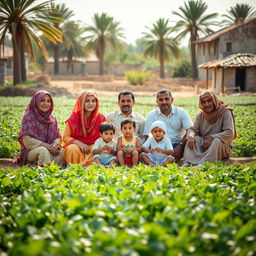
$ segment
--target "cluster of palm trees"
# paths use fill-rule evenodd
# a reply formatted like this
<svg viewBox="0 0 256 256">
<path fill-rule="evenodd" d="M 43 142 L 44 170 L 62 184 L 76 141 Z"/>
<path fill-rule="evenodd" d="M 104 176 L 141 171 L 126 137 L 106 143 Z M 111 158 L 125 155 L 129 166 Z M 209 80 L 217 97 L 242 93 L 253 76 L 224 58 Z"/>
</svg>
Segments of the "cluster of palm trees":
<svg viewBox="0 0 256 256">
<path fill-rule="evenodd" d="M 122 47 L 124 38 L 123 29 L 117 21 L 112 17 L 105 13 L 99 14 L 97 13 L 93 16 L 92 25 L 84 26 L 81 23 L 69 20 L 75 13 L 63 4 L 55 4 L 53 0 L 0 0 L 0 52 L 4 45 L 5 38 L 10 34 L 12 39 L 14 64 L 13 79 L 14 85 L 26 81 L 25 58 L 25 51 L 34 56 L 34 45 L 37 45 L 46 59 L 48 51 L 54 56 L 54 74 L 59 75 L 59 59 L 62 55 L 67 57 L 70 69 L 72 69 L 72 58 L 79 56 L 86 56 L 89 52 L 93 51 L 99 59 L 99 74 L 104 75 L 104 58 L 108 49 L 114 50 Z M 148 32 L 143 33 L 144 55 L 154 57 L 159 60 L 160 68 L 160 77 L 164 79 L 164 65 L 171 57 L 179 55 L 179 41 L 183 38 L 189 35 L 190 39 L 191 61 L 192 65 L 192 75 L 195 80 L 197 77 L 197 72 L 195 47 L 192 42 L 202 36 L 212 33 L 211 26 L 216 24 L 217 13 L 206 14 L 208 6 L 203 0 L 187 0 L 178 10 L 172 13 L 180 20 L 173 26 L 169 26 L 169 20 L 161 18 L 156 21 L 151 27 L 146 27 Z M 226 24 L 232 23 L 239 17 L 247 18 L 256 16 L 256 13 L 252 7 L 247 4 L 238 4 L 230 9 L 227 15 L 224 15 Z M 179 33 L 174 37 L 170 34 L 174 32 Z"/>
</svg>

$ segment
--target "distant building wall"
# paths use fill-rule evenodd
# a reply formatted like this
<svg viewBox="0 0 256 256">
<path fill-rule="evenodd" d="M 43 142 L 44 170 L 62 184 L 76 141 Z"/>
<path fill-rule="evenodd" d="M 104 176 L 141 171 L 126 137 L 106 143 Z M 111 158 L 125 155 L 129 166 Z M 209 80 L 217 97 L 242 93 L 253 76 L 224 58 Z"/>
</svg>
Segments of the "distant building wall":
<svg viewBox="0 0 256 256">
<path fill-rule="evenodd" d="M 252 68 L 247 68 L 246 73 L 246 90 L 249 91 L 256 91 L 256 67 L 250 67 Z"/>
<path fill-rule="evenodd" d="M 208 62 L 214 60 L 221 59 L 235 53 L 251 53 L 256 54 L 256 18 L 251 22 L 245 23 L 243 26 L 239 26 L 224 33 L 219 35 L 218 37 L 211 41 L 202 42 L 196 43 L 196 55 L 197 65 Z M 198 69 L 198 76 L 199 80 L 206 80 L 206 73 L 203 69 Z M 209 80 L 213 78 L 211 73 L 209 71 Z M 217 31 L 216 34 L 220 32 Z M 211 35 L 212 37 L 215 33 Z"/>
<path fill-rule="evenodd" d="M 138 70 L 142 69 L 142 65 L 123 64 L 122 63 L 120 64 L 114 64 L 110 65 L 109 72 L 111 74 L 117 76 L 124 76 L 125 73 L 130 70 Z"/>
</svg>

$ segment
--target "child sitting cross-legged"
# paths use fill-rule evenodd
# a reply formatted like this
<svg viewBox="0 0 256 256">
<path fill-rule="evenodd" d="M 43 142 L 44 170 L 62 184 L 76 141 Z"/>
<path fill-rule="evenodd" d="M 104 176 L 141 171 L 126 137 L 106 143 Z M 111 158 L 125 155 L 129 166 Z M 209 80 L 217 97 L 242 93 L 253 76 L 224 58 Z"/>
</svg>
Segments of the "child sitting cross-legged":
<svg viewBox="0 0 256 256">
<path fill-rule="evenodd" d="M 136 122 L 130 119 L 124 119 L 121 123 L 121 130 L 123 134 L 123 135 L 118 138 L 117 145 L 117 156 L 119 163 L 121 166 L 128 165 L 128 166 L 137 165 L 139 161 L 139 155 L 141 151 L 141 145 L 139 137 L 133 135 L 133 132 L 134 134 L 136 127 Z"/>
<path fill-rule="evenodd" d="M 144 163 L 149 165 L 152 166 L 159 165 L 166 166 L 166 165 L 174 162 L 174 157 L 172 156 L 173 152 L 173 147 L 169 138 L 167 135 L 166 126 L 164 122 L 160 121 L 156 121 L 152 123 L 151 128 L 150 130 L 153 137 L 149 137 L 146 142 L 142 145 L 142 149 L 143 153 L 141 154 L 141 158 Z"/>
<path fill-rule="evenodd" d="M 116 143 L 113 139 L 115 132 L 115 128 L 113 124 L 107 122 L 103 122 L 102 124 L 101 122 L 99 129 L 101 136 L 101 137 L 97 139 L 93 147 L 92 148 L 92 152 L 94 155 L 93 159 L 95 163 L 104 165 L 106 167 L 110 166 L 117 162 L 116 153 Z"/>
</svg>

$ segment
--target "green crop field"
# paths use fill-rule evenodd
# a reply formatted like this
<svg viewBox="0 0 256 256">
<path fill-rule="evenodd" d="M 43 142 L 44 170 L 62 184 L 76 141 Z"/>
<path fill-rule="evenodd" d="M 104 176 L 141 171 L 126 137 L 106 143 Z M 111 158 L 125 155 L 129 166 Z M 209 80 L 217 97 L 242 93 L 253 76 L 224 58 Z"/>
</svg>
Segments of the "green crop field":
<svg viewBox="0 0 256 256">
<path fill-rule="evenodd" d="M 50 256 L 54 255 L 131 256 L 142 256 L 225 255 L 251 256 L 256 255 L 256 164 L 246 165 L 229 165 L 224 162 L 214 164 L 206 164 L 201 168 L 189 167 L 191 168 L 180 167 L 175 164 L 153 168 L 140 164 L 132 168 L 113 166 L 110 170 L 94 164 L 85 169 L 78 165 L 72 165 L 64 169 L 54 165 L 42 167 L 26 166 L 19 168 L 0 166 L 0 255 Z M 256 156 L 256 144 L 255 97 L 225 97 L 224 101 L 233 107 L 236 120 L 238 137 L 234 142 L 234 156 Z M 0 97 L 0 157 L 16 157 L 19 151 L 17 139 L 23 113 L 31 98 L 25 97 Z M 75 99 L 55 98 L 55 114 L 62 130 L 75 102 Z M 193 120 L 198 112 L 198 98 L 176 98 L 175 104 L 186 109 Z M 155 108 L 155 98 L 137 97 L 135 110 L 146 116 L 149 111 Z M 104 115 L 117 107 L 115 98 L 100 98 L 100 110 Z"/>
</svg>

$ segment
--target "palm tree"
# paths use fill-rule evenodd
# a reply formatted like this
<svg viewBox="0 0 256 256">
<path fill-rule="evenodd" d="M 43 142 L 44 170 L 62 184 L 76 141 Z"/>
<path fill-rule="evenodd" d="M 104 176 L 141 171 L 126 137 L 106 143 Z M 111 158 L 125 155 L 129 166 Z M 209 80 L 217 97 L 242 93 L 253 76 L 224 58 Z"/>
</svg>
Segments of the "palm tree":
<svg viewBox="0 0 256 256">
<path fill-rule="evenodd" d="M 198 39 L 202 35 L 207 35 L 213 32 L 210 28 L 210 26 L 218 24 L 213 19 L 217 17 L 218 13 L 213 13 L 206 15 L 205 13 L 208 7 L 206 3 L 201 0 L 188 0 L 188 2 L 184 3 L 184 7 L 179 7 L 180 12 L 173 11 L 173 14 L 178 16 L 181 20 L 176 23 L 174 27 L 174 31 L 180 32 L 176 38 L 179 39 L 186 37 L 189 33 L 190 39 L 191 60 L 192 68 L 192 76 L 194 80 L 198 78 L 197 72 L 196 53 L 194 41 Z"/>
<path fill-rule="evenodd" d="M 70 21 L 65 23 L 62 29 L 63 33 L 63 46 L 62 44 L 60 55 L 63 57 L 67 57 L 68 63 L 67 70 L 71 73 L 73 73 L 73 70 L 72 61 L 74 57 L 83 57 L 87 55 L 86 50 L 86 46 L 85 39 L 80 36 L 84 32 L 84 28 L 81 27 L 79 23 L 72 21 Z"/>
<path fill-rule="evenodd" d="M 237 19 L 241 18 L 245 19 L 252 18 L 256 16 L 256 12 L 254 8 L 248 4 L 236 4 L 235 6 L 231 7 L 230 8 L 227 12 L 228 14 L 221 15 L 227 19 L 222 20 L 222 24 L 229 25 L 231 25 L 235 23 Z"/>
<path fill-rule="evenodd" d="M 18 84 L 22 82 L 21 77 L 21 57 L 24 53 L 25 47 L 26 44 L 27 49 L 31 54 L 34 58 L 34 52 L 32 42 L 34 40 L 40 48 L 46 58 L 47 52 L 42 41 L 38 35 L 38 31 L 41 31 L 44 35 L 46 37 L 53 42 L 56 43 L 61 40 L 61 32 L 49 24 L 49 18 L 46 14 L 50 1 L 46 1 L 38 4 L 38 0 L 0 0 L 0 46 L 4 47 L 5 38 L 9 32 L 12 36 L 13 54 L 13 61 L 14 65 L 13 72 L 13 81 L 14 85 Z"/>
<path fill-rule="evenodd" d="M 120 23 L 115 21 L 113 17 L 109 16 L 105 13 L 100 14 L 100 15 L 96 13 L 93 18 L 93 26 L 86 26 L 85 31 L 90 34 L 85 38 L 88 40 L 87 47 L 88 51 L 94 51 L 100 62 L 99 69 L 99 74 L 104 76 L 104 57 L 107 49 L 111 48 L 114 49 L 119 49 L 123 45 L 122 38 L 124 37 L 122 32 L 123 30 L 120 26 L 119 28 Z"/>
<path fill-rule="evenodd" d="M 68 19 L 69 19 L 74 15 L 73 11 L 68 8 L 67 8 L 65 4 L 58 4 L 52 3 L 50 9 L 50 15 L 58 19 L 58 21 L 56 22 L 54 22 L 54 27 L 61 30 L 62 27 Z M 59 67 L 60 43 L 56 43 L 58 44 L 52 44 L 54 56 L 54 74 L 57 75 L 59 74 Z"/>
<path fill-rule="evenodd" d="M 143 39 L 145 46 L 144 55 L 154 57 L 158 59 L 160 64 L 160 78 L 164 79 L 165 78 L 164 67 L 165 62 L 169 60 L 171 56 L 177 56 L 179 52 L 178 44 L 176 40 L 173 38 L 169 36 L 172 31 L 171 27 L 168 26 L 169 21 L 170 20 L 161 18 L 156 21 L 156 23 L 152 25 L 154 26 L 151 28 L 146 27 L 151 31 L 148 33 L 143 33 L 144 35 L 144 39 Z"/>
</svg>

